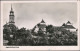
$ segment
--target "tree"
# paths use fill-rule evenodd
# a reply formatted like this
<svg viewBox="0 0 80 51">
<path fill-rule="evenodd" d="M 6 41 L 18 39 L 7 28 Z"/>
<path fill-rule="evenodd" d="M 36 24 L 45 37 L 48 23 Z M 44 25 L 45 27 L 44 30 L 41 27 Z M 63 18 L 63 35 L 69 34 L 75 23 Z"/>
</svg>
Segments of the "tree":
<svg viewBox="0 0 80 51">
<path fill-rule="evenodd" d="M 17 30 L 17 42 L 18 42 L 17 44 L 19 43 L 19 46 L 21 44 L 21 45 L 31 45 L 32 42 L 32 35 L 30 30 L 26 30 L 26 28 L 23 27 L 23 28 L 20 29 L 19 30 Z M 19 41 L 19 42 L 18 41 Z"/>
<path fill-rule="evenodd" d="M 46 26 L 46 32 L 53 33 L 54 29 L 55 28 L 51 25 L 47 25 L 49 26 Z"/>
<path fill-rule="evenodd" d="M 11 32 L 10 31 L 9 29 L 3 29 L 3 39 L 7 40 L 11 37 L 9 36 Z"/>
</svg>

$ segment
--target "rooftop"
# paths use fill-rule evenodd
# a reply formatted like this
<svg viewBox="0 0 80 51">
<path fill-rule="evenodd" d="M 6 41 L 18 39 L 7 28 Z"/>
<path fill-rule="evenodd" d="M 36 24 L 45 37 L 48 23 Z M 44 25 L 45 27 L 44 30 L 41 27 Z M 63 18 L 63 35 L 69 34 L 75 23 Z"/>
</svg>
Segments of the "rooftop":
<svg viewBox="0 0 80 51">
<path fill-rule="evenodd" d="M 45 23 L 43 19 L 42 19 L 41 23 Z"/>
</svg>

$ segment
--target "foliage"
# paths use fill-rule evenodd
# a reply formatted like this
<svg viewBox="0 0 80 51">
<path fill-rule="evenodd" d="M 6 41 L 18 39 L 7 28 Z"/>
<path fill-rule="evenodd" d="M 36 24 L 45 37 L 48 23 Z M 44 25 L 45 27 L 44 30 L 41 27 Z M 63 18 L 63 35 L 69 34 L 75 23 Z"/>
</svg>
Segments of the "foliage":
<svg viewBox="0 0 80 51">
<path fill-rule="evenodd" d="M 39 46 L 37 45 L 42 46 L 49 45 L 47 46 L 51 45 L 49 46 L 55 46 L 64 45 L 62 46 L 67 45 L 77 45 L 77 35 L 72 32 L 71 32 L 68 30 L 64 29 L 60 27 L 55 27 L 51 25 L 47 25 L 49 26 L 46 26 L 46 33 L 42 33 L 44 32 L 40 29 L 39 29 L 38 33 L 34 32 L 32 28 L 32 30 L 26 30 L 26 28 L 24 28 L 24 27 L 15 31 L 14 30 L 15 35 L 14 33 L 15 39 L 12 39 L 8 36 L 5 37 L 7 38 L 3 37 L 5 38 L 3 39 L 8 39 L 9 41 L 8 45 L 14 45 L 27 46 Z M 9 35 L 11 33 L 9 29 L 4 29 L 3 32 L 4 34 Z M 34 38 L 34 36 L 35 36 L 35 37 Z"/>
</svg>

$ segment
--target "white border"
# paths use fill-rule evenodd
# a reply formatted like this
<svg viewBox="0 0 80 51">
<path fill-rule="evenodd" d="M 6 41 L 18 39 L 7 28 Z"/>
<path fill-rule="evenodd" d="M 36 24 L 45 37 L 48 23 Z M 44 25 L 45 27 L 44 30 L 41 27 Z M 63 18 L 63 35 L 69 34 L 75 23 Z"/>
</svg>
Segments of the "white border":
<svg viewBox="0 0 80 51">
<path fill-rule="evenodd" d="M 79 7 L 80 9 L 79 4 L 80 2 L 78 1 L 1 1 L 1 50 L 79 50 L 79 44 L 80 46 L 79 41 L 80 43 L 79 39 L 80 41 L 80 34 L 79 33 L 80 33 L 78 29 L 78 45 L 78 46 L 16 46 L 20 48 L 6 48 L 6 46 L 3 46 L 3 4 L 6 3 L 33 3 L 38 2 L 36 3 L 45 2 L 76 2 L 77 3 L 77 7 L 78 19 L 78 28 L 79 26 L 79 15 L 80 17 L 79 12 L 80 11 Z M 14 45 L 13 47 L 15 47 Z M 9 47 L 10 47 L 10 46 L 9 45 Z M 12 46 L 11 45 L 11 47 L 12 47 Z"/>
</svg>

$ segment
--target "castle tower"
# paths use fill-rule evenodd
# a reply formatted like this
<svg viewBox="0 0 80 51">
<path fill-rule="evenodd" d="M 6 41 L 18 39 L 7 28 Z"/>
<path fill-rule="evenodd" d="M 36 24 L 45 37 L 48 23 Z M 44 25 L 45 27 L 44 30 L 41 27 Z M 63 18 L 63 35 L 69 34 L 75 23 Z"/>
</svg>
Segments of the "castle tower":
<svg viewBox="0 0 80 51">
<path fill-rule="evenodd" d="M 40 26 L 39 27 L 41 28 L 45 28 L 46 26 L 46 24 L 44 20 L 42 19 L 41 23 L 40 21 Z"/>
<path fill-rule="evenodd" d="M 9 24 L 13 24 L 14 25 L 15 24 L 14 19 L 15 15 L 14 17 L 14 12 L 11 4 L 11 8 L 9 18 Z"/>
<path fill-rule="evenodd" d="M 45 33 L 46 31 L 46 24 L 44 20 L 42 18 L 42 21 L 40 22 L 38 27 Z"/>
<path fill-rule="evenodd" d="M 35 28 L 34 32 L 37 32 L 41 30 L 41 32 L 42 30 L 45 35 L 46 31 L 46 24 L 44 20 L 42 18 L 42 21 L 35 26 Z"/>
</svg>

